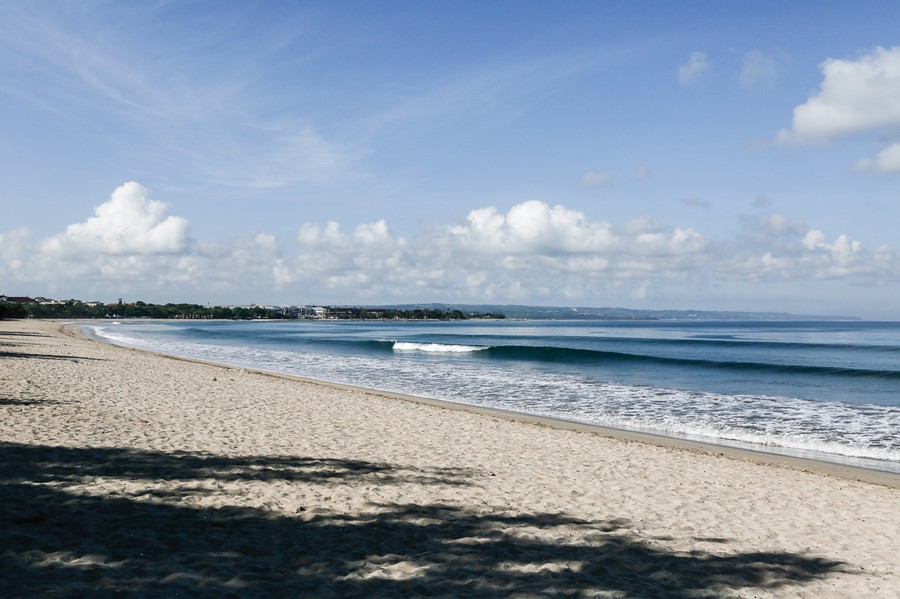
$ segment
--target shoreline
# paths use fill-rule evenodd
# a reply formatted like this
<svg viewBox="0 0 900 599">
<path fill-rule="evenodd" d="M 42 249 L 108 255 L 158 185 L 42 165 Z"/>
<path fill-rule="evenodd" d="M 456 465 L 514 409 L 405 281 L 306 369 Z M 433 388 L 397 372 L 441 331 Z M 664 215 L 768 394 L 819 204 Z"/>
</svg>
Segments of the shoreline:
<svg viewBox="0 0 900 599">
<path fill-rule="evenodd" d="M 72 333 L 91 341 L 176 360 L 228 368 L 239 368 L 246 371 L 344 390 L 356 391 L 392 399 L 489 416 L 501 417 L 512 421 L 557 429 L 600 435 L 607 438 L 644 443 L 686 451 L 690 451 L 748 461 L 759 464 L 784 467 L 806 472 L 811 472 L 895 488 L 900 488 L 900 473 L 808 457 L 804 457 L 770 451 L 677 437 L 660 433 L 623 429 L 519 412 L 412 395 L 343 383 L 339 383 L 273 371 L 231 365 L 212 361 L 169 354 L 138 348 L 131 348 L 87 333 L 76 321 L 54 321 L 64 329 L 71 326 Z"/>
<path fill-rule="evenodd" d="M 0 596 L 67 596 L 129 594 L 205 597 L 337 596 L 450 597 L 545 596 L 700 598 L 896 597 L 900 591 L 898 488 L 829 473 L 726 454 L 720 448 L 677 446 L 617 431 L 611 437 L 577 426 L 431 401 L 130 349 L 91 339 L 58 323 L 0 320 L 0 528 Z"/>
</svg>

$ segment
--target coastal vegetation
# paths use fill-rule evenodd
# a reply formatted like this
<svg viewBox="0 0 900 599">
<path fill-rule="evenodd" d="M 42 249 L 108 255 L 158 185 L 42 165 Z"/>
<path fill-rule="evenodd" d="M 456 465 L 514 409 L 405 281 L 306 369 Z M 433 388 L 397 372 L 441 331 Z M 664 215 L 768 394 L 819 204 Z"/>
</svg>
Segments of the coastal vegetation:
<svg viewBox="0 0 900 599">
<path fill-rule="evenodd" d="M 463 320 L 473 318 L 503 319 L 505 315 L 498 313 L 464 312 L 458 309 L 418 308 L 403 309 L 359 307 L 326 307 L 313 310 L 307 308 L 271 306 L 206 306 L 188 303 L 153 304 L 144 302 L 103 304 L 98 302 L 87 303 L 76 300 L 42 303 L 33 301 L 0 301 L 0 318 L 92 319 L 107 318 L 199 319 L 226 319 L 236 320 L 317 318 L 365 320 L 369 319 L 414 320 Z"/>
<path fill-rule="evenodd" d="M 204 319 L 265 318 L 286 318 L 282 313 L 260 307 L 236 307 L 205 306 L 183 303 L 151 304 L 139 301 L 134 303 L 108 304 L 87 303 L 72 301 L 71 302 L 47 304 L 21 303 L 0 303 L 0 317 L 13 318 L 152 318 L 162 319 L 179 318 Z"/>
</svg>

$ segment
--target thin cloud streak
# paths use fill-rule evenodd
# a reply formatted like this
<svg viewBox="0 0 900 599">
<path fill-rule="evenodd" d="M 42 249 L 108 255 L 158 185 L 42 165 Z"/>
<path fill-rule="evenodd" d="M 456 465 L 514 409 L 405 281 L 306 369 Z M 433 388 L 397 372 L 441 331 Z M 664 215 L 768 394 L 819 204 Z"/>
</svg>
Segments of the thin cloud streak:
<svg viewBox="0 0 900 599">
<path fill-rule="evenodd" d="M 7 10 L 16 10 L 16 28 L 4 28 L 4 43 L 25 67 L 19 67 L 23 73 L 44 73 L 40 87 L 7 83 L 4 88 L 22 101 L 72 121 L 101 123 L 112 118 L 121 125 L 120 139 L 133 145 L 153 147 L 159 157 L 175 157 L 182 171 L 207 184 L 250 189 L 272 189 L 296 183 L 326 181 L 339 175 L 367 152 L 348 143 L 327 139 L 317 128 L 313 119 L 264 114 L 268 109 L 254 89 L 258 77 L 256 65 L 274 61 L 291 39 L 277 40 L 236 61 L 230 56 L 225 66 L 213 65 L 215 55 L 229 45 L 228 26 L 222 24 L 216 32 L 202 32 L 206 40 L 195 39 L 190 43 L 207 49 L 204 60 L 189 58 L 192 54 L 159 48 L 151 58 L 142 53 L 142 36 L 136 36 L 134 47 L 110 36 L 88 39 L 72 26 L 58 19 L 39 18 L 13 5 Z"/>
<path fill-rule="evenodd" d="M 439 78 L 394 97 L 384 109 L 376 110 L 353 126 L 369 138 L 400 126 L 405 127 L 428 128 L 432 122 L 445 126 L 447 120 L 474 121 L 484 122 L 487 115 L 492 128 L 502 127 L 520 117 L 546 94 L 553 93 L 554 87 L 564 81 L 604 67 L 640 49 L 621 46 L 613 48 L 596 48 L 589 52 L 563 53 L 535 58 L 521 58 L 481 65 L 474 65 L 451 76 Z"/>
</svg>

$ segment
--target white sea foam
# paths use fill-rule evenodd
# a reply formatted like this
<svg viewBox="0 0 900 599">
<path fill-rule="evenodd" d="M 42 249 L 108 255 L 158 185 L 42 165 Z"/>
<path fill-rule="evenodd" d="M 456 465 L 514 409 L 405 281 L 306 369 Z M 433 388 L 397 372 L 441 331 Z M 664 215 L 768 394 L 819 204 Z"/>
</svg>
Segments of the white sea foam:
<svg viewBox="0 0 900 599">
<path fill-rule="evenodd" d="M 393 345 L 394 351 L 409 352 L 414 351 L 436 353 L 465 353 L 483 350 L 487 348 L 480 346 L 460 345 L 450 344 L 428 343 L 402 342 L 396 341 Z"/>
<path fill-rule="evenodd" d="M 794 398 L 687 391 L 613 383 L 561 371 L 514 369 L 507 365 L 460 359 L 465 353 L 486 349 L 480 346 L 427 343 L 395 342 L 393 348 L 399 352 L 424 352 L 431 355 L 448 354 L 445 360 L 428 360 L 427 366 L 418 360 L 392 360 L 388 369 L 384 358 L 362 355 L 332 355 L 327 353 L 192 342 L 131 332 L 130 326 L 93 326 L 96 334 L 119 344 L 211 361 L 446 400 L 599 425 L 650 432 L 840 461 L 860 459 L 881 461 L 875 464 L 859 464 L 900 472 L 900 407 L 802 400 Z"/>
<path fill-rule="evenodd" d="M 117 344 L 127 344 L 136 341 L 143 347 L 143 343 L 126 334 L 127 329 L 120 327 L 113 328 L 111 325 L 86 325 L 82 327 L 95 336 L 102 338 Z"/>
</svg>

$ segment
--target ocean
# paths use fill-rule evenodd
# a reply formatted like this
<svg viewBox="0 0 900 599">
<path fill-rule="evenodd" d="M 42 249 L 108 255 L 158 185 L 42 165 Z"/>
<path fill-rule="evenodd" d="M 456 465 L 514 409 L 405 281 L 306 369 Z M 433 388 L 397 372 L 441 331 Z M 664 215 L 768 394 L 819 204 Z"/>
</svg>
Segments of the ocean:
<svg viewBox="0 0 900 599">
<path fill-rule="evenodd" d="M 117 344 L 203 360 L 491 408 L 853 465 L 900 473 L 900 322 L 832 321 L 479 321 L 125 321 L 82 324 L 93 335 Z"/>
</svg>

